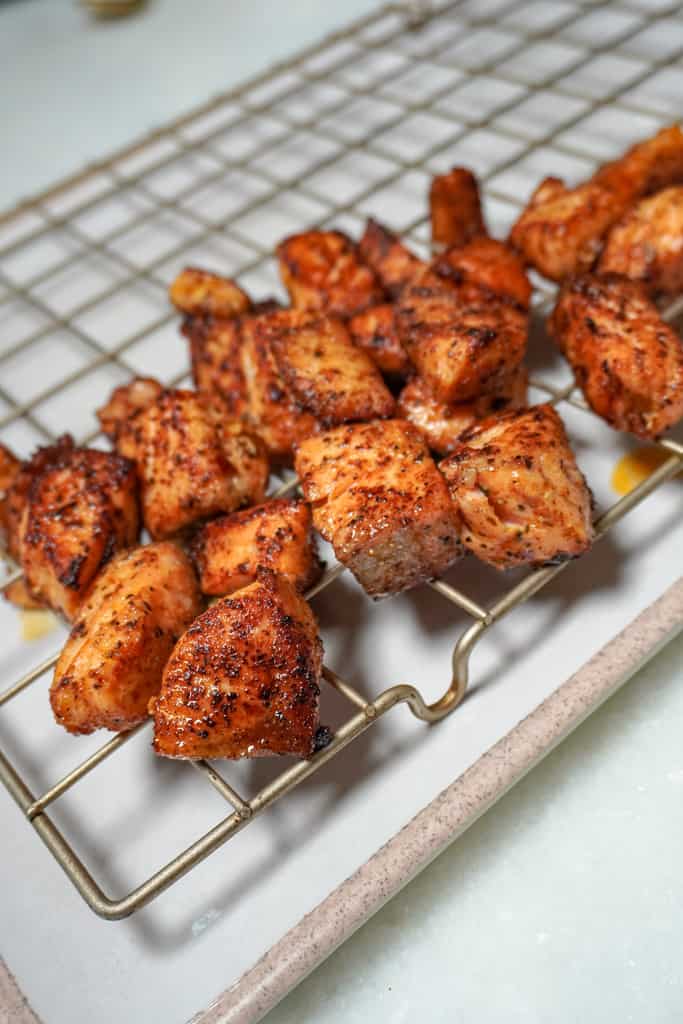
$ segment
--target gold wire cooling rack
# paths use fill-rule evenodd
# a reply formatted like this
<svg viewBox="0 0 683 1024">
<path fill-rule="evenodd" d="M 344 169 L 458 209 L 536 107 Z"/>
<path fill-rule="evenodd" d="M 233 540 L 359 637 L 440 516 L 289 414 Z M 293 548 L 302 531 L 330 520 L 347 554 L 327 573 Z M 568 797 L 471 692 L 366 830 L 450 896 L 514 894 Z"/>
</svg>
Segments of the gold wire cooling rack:
<svg viewBox="0 0 683 1024">
<path fill-rule="evenodd" d="M 217 268 L 248 282 L 273 278 L 272 241 L 307 222 L 357 224 L 377 203 L 395 227 L 418 244 L 425 240 L 425 167 L 441 156 L 475 164 L 486 186 L 486 198 L 514 213 L 529 190 L 504 186 L 506 170 L 527 166 L 537 178 L 558 166 L 538 161 L 565 158 L 588 172 L 603 153 L 563 137 L 592 118 L 596 137 L 601 134 L 605 115 L 648 125 L 641 135 L 672 120 L 665 96 L 671 94 L 683 50 L 683 22 L 678 5 L 654 0 L 587 3 L 578 0 L 544 3 L 498 0 L 463 0 L 447 4 L 389 4 L 301 53 L 0 217 L 0 437 L 21 423 L 35 441 L 54 441 L 50 409 L 59 396 L 76 406 L 78 387 L 93 385 L 99 370 L 153 372 L 171 385 L 181 383 L 188 371 L 168 372 L 167 359 L 147 343 L 175 317 L 162 304 L 169 279 L 201 246 L 218 247 Z M 326 763 L 397 704 L 406 704 L 422 722 L 436 723 L 455 709 L 467 689 L 469 657 L 483 633 L 567 568 L 562 565 L 532 571 L 486 607 L 443 580 L 427 584 L 472 619 L 454 645 L 451 682 L 437 702 L 428 705 L 414 685 L 396 685 L 369 701 L 328 667 L 323 677 L 354 709 L 327 745 L 310 759 L 290 767 L 248 801 L 208 762 L 192 764 L 233 808 L 230 813 L 126 896 L 109 898 L 47 814 L 48 807 L 146 726 L 116 736 L 39 796 L 32 793 L 16 768 L 0 750 L 0 779 L 89 906 L 104 919 L 120 919 L 140 909 Z M 110 301 L 119 302 L 142 281 L 158 296 L 158 312 L 124 336 L 99 334 L 91 324 Z M 597 519 L 600 536 L 682 469 L 683 445 L 663 440 L 663 461 L 654 473 Z M 58 333 L 78 346 L 79 360 L 57 358 L 57 375 L 42 384 L 39 364 Z M 534 378 L 531 383 L 554 404 L 568 403 L 592 416 L 576 389 Z M 56 655 L 41 663 L 0 693 L 1 708 L 51 669 Z M 3 311 L 18 307 L 40 323 L 16 340 L 2 328 Z M 554 292 L 539 281 L 535 314 L 541 321 Z M 63 284 L 76 265 L 81 285 L 75 298 Z M 342 572 L 336 565 L 308 595 L 312 597 Z M 394 192 L 418 178 L 418 199 Z M 480 155 L 486 139 L 494 143 L 495 158 Z M 20 572 L 10 567 L 6 587 Z M 671 318 L 681 310 L 676 304 L 666 311 Z"/>
</svg>

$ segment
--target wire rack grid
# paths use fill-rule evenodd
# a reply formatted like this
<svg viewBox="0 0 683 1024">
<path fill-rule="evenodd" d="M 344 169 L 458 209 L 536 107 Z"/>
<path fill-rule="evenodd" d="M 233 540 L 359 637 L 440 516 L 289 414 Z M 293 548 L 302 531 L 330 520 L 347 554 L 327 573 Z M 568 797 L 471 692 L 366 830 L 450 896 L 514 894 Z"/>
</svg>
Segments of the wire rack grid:
<svg viewBox="0 0 683 1024">
<path fill-rule="evenodd" d="M 496 230 L 505 231 L 536 181 L 549 169 L 581 177 L 624 143 L 610 138 L 610 124 L 627 122 L 636 138 L 671 120 L 683 80 L 683 23 L 678 4 L 638 2 L 462 0 L 449 4 L 391 3 L 294 57 L 0 217 L 0 438 L 27 450 L 70 427 L 82 442 L 100 442 L 87 413 L 117 384 L 136 372 L 151 372 L 172 386 L 187 381 L 186 362 L 175 359 L 168 335 L 175 317 L 165 303 L 166 286 L 182 264 L 196 261 L 233 276 L 258 296 L 278 288 L 272 248 L 281 235 L 313 223 L 356 228 L 373 212 L 424 249 L 427 238 L 425 195 L 429 175 L 456 163 L 470 163 L 485 182 L 487 210 Z M 323 678 L 353 709 L 328 746 L 280 774 L 251 799 L 244 798 L 209 762 L 191 763 L 231 806 L 231 812 L 123 898 L 108 897 L 46 812 L 50 805 L 146 727 L 116 736 L 37 797 L 0 750 L 0 779 L 89 906 L 104 919 L 121 919 L 144 906 L 275 802 L 318 770 L 398 703 L 406 703 L 417 718 L 432 723 L 452 712 L 466 692 L 470 651 L 491 626 L 562 573 L 562 565 L 529 572 L 485 606 L 444 580 L 427 584 L 471 619 L 454 647 L 451 683 L 431 706 L 413 685 L 395 685 L 370 701 L 328 667 Z M 596 524 L 600 536 L 681 469 L 683 446 L 665 439 L 664 460 L 652 475 L 601 515 Z M 533 378 L 534 388 L 553 404 L 567 403 L 592 415 L 574 386 Z M 57 656 L 46 659 L 0 693 L 0 708 L 51 670 Z M 541 323 L 554 292 L 545 282 L 536 281 L 535 315 Z M 48 347 L 59 354 L 49 380 L 40 367 Z M 336 565 L 307 596 L 313 597 L 342 572 Z M 21 574 L 10 566 L 3 588 Z M 122 309 L 131 328 L 121 334 Z M 676 303 L 665 312 L 672 318 L 681 310 Z"/>
</svg>

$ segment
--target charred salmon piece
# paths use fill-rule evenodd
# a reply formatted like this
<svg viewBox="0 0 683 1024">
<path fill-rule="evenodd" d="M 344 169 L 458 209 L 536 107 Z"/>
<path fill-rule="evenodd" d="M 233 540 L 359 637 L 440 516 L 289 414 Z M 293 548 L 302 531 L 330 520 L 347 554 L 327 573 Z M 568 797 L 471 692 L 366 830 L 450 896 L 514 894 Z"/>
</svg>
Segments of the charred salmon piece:
<svg viewBox="0 0 683 1024">
<path fill-rule="evenodd" d="M 8 540 L 7 535 L 9 528 L 10 515 L 7 504 L 7 495 L 12 484 L 18 475 L 21 468 L 21 461 L 4 445 L 0 444 L 0 544 L 5 544 Z"/>
<path fill-rule="evenodd" d="M 434 177 L 430 185 L 429 200 L 432 242 L 446 246 L 460 246 L 477 236 L 487 234 L 482 211 L 478 184 L 475 176 L 469 169 L 462 167 L 454 167 L 449 172 Z"/>
<path fill-rule="evenodd" d="M 673 295 L 683 291 L 683 186 L 672 186 L 639 201 L 612 227 L 607 237 L 597 268 L 599 273 L 617 273 L 642 283 L 651 295 Z"/>
<path fill-rule="evenodd" d="M 173 305 L 181 312 L 189 316 L 205 315 L 228 319 L 248 312 L 251 306 L 251 299 L 233 280 L 211 272 L 197 268 L 190 267 L 183 270 L 172 283 L 169 290 L 169 297 Z"/>
<path fill-rule="evenodd" d="M 238 758 L 288 754 L 306 758 L 313 753 L 319 722 L 319 686 L 322 664 L 322 647 L 315 618 L 307 603 L 287 580 L 263 569 L 258 579 L 230 596 L 220 599 L 194 621 L 178 642 L 164 670 L 160 695 L 149 702 L 154 721 L 154 751 L 160 755 L 173 758 Z"/>
<path fill-rule="evenodd" d="M 262 500 L 263 489 L 257 482 L 267 477 L 266 452 L 256 453 L 256 443 L 248 434 L 242 424 L 223 423 L 214 406 L 198 393 L 183 389 L 165 390 L 156 401 L 133 417 L 120 432 L 117 444 L 119 451 L 135 462 L 141 486 L 144 523 L 153 539 L 166 539 L 210 517 L 235 510 L 246 502 Z M 254 456 L 245 453 L 243 441 Z"/>
<path fill-rule="evenodd" d="M 590 180 L 571 189 L 557 178 L 546 178 L 535 191 L 526 207 L 511 230 L 510 241 L 527 262 L 548 278 L 559 281 L 592 269 L 600 253 L 606 234 L 636 200 L 665 187 L 683 182 L 683 133 L 678 125 L 674 125 L 635 145 L 620 158 L 601 167 Z"/>
<path fill-rule="evenodd" d="M 117 552 L 134 544 L 139 534 L 138 485 L 134 464 L 119 455 L 91 449 L 74 447 L 69 437 L 61 440 L 52 449 L 39 451 L 26 470 L 30 483 L 20 503 L 20 515 L 15 542 L 27 589 L 32 598 L 72 619 L 97 575 Z M 19 490 L 22 484 L 20 473 L 15 483 Z"/>
<path fill-rule="evenodd" d="M 204 525 L 193 541 L 192 550 L 199 572 L 201 589 L 205 594 L 222 596 L 244 587 L 256 579 L 259 569 L 264 567 L 279 573 L 302 593 L 315 583 L 321 574 L 322 566 L 317 554 L 310 509 L 303 500 L 280 498 L 216 519 Z"/>
<path fill-rule="evenodd" d="M 569 190 L 560 180 L 550 178 L 543 181 L 510 231 L 510 243 L 521 254 L 525 261 L 547 278 L 559 282 L 574 274 L 591 269 L 599 255 L 603 238 L 613 223 L 621 217 L 633 197 L 615 193 L 593 180 Z"/>
<path fill-rule="evenodd" d="M 164 389 L 161 383 L 153 377 L 137 377 L 127 384 L 114 389 L 107 403 L 96 411 L 103 433 L 115 442 L 123 425 L 127 423 L 135 414 L 150 405 L 160 397 Z"/>
<path fill-rule="evenodd" d="M 494 393 L 523 360 L 527 344 L 528 318 L 525 313 L 504 302 L 479 299 L 470 305 L 464 304 L 455 290 L 442 283 L 436 287 L 417 286 L 406 288 L 397 301 L 396 319 L 400 338 L 418 372 L 438 400 L 445 403 L 462 402 L 477 398 L 484 393 Z"/>
<path fill-rule="evenodd" d="M 185 319 L 181 330 L 189 343 L 193 381 L 199 392 L 220 398 L 228 415 L 236 419 L 246 418 L 248 410 L 246 384 L 242 367 L 242 327 L 240 318 L 224 319 L 213 317 L 192 316 Z"/>
<path fill-rule="evenodd" d="M 578 467 L 561 419 L 550 405 L 540 405 L 521 411 L 511 411 L 486 420 L 472 428 L 463 438 L 460 445 L 439 465 L 462 523 L 462 542 L 479 558 L 501 570 L 525 564 L 533 566 L 558 563 L 578 556 L 590 548 L 594 535 L 591 518 L 592 498 L 584 477 Z"/>
<path fill-rule="evenodd" d="M 373 270 L 388 296 L 394 300 L 406 286 L 423 281 L 434 283 L 435 277 L 429 265 L 420 259 L 403 244 L 397 235 L 374 219 L 370 218 L 367 222 L 364 233 L 359 242 L 359 252 L 361 257 Z"/>
<path fill-rule="evenodd" d="M 349 329 L 353 343 L 367 353 L 381 372 L 390 377 L 404 377 L 409 375 L 412 369 L 412 365 L 399 338 L 395 318 L 395 311 L 392 304 L 384 303 L 370 308 L 364 312 L 356 315 L 349 322 Z"/>
<path fill-rule="evenodd" d="M 331 542 L 340 561 L 348 567 L 369 595 L 376 596 L 399 592 L 442 574 L 461 555 L 457 517 L 445 485 L 418 430 L 403 420 L 388 420 L 338 427 L 300 443 L 295 462 L 305 499 L 311 504 L 314 524 L 325 539 Z"/>
<path fill-rule="evenodd" d="M 6 486 L 3 491 L 3 526 L 9 553 L 15 561 L 20 561 L 21 534 L 27 512 L 29 491 L 34 481 L 49 467 L 68 458 L 75 448 L 73 438 L 67 433 L 58 438 L 53 444 L 37 448 L 31 457 L 13 467 L 6 456 L 5 473 Z"/>
<path fill-rule="evenodd" d="M 529 309 L 532 289 L 523 264 L 518 255 L 505 243 L 487 237 L 478 237 L 461 246 L 448 249 L 433 261 L 432 266 L 436 273 L 455 288 L 463 302 L 469 304 L 492 299 L 498 299 L 516 305 L 522 312 Z"/>
<path fill-rule="evenodd" d="M 402 417 L 415 425 L 425 439 L 430 449 L 440 455 L 447 455 L 458 445 L 463 435 L 479 421 L 495 414 L 526 405 L 528 373 L 524 366 L 520 366 L 504 379 L 496 392 L 467 402 L 447 404 L 439 402 L 422 379 L 416 376 L 406 384 L 397 399 L 397 410 Z"/>
<path fill-rule="evenodd" d="M 619 194 L 639 197 L 651 194 L 671 185 L 683 182 L 683 132 L 679 124 L 674 124 L 661 129 L 654 135 L 635 144 L 620 157 L 600 167 L 592 180 Z"/>
<path fill-rule="evenodd" d="M 147 718 L 149 699 L 159 692 L 164 667 L 179 637 L 201 611 L 201 597 L 194 572 L 186 555 L 171 542 L 163 542 L 140 547 L 117 555 L 100 574 L 82 605 L 56 666 L 49 695 L 56 721 L 69 732 L 84 734 L 102 728 L 125 732 Z"/>
<path fill-rule="evenodd" d="M 295 308 L 310 311 L 322 312 L 332 316 L 348 318 L 383 299 L 382 288 L 371 268 L 362 261 L 354 244 L 343 232 L 312 230 L 285 238 L 277 247 L 280 275 Z"/>
<path fill-rule="evenodd" d="M 612 426 L 646 439 L 655 438 L 683 418 L 683 344 L 677 333 L 661 317 L 642 284 L 614 274 L 604 276 L 584 275 L 567 282 L 561 290 L 554 310 L 548 322 L 549 330 L 571 365 L 577 381 L 592 409 Z"/>
<path fill-rule="evenodd" d="M 280 329 L 283 316 L 291 319 L 296 315 L 303 316 L 300 311 L 287 310 L 270 312 L 247 318 L 242 325 L 241 367 L 244 377 L 247 399 L 248 419 L 264 443 L 269 456 L 275 464 L 290 464 L 295 444 L 320 429 L 318 421 L 296 398 L 282 376 L 275 358 L 270 341 L 273 332 Z"/>
<path fill-rule="evenodd" d="M 390 416 L 394 412 L 395 402 L 378 369 L 366 353 L 353 344 L 347 328 L 339 319 L 325 316 L 305 314 L 303 318 L 294 311 L 284 311 L 272 318 L 268 341 L 281 375 L 294 399 L 326 427 L 349 421 L 366 420 Z"/>
</svg>

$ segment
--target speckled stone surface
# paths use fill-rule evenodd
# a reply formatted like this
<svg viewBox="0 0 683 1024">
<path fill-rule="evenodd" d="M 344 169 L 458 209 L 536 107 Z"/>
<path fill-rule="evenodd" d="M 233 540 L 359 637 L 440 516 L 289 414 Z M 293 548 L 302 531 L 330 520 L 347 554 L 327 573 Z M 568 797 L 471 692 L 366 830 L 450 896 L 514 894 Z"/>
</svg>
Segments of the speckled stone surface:
<svg viewBox="0 0 683 1024">
<path fill-rule="evenodd" d="M 17 985 L 13 976 L 6 966 L 3 960 L 0 956 L 0 1024 L 40 1024 L 39 1018 L 35 1015 Z"/>
<path fill-rule="evenodd" d="M 253 1024 L 433 859 L 588 716 L 683 627 L 683 583 L 682 579 L 641 615 L 407 825 L 371 859 L 296 926 L 232 987 L 222 994 L 213 1005 L 193 1019 L 193 1024 Z"/>
</svg>

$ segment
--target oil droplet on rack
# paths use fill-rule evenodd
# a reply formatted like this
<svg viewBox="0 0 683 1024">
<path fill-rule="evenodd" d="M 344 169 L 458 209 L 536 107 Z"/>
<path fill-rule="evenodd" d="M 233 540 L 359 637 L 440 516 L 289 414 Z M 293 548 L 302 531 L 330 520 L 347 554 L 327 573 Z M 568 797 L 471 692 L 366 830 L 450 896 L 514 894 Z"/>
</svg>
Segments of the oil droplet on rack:
<svg viewBox="0 0 683 1024">
<path fill-rule="evenodd" d="M 669 457 L 669 453 L 660 448 L 652 446 L 637 449 L 622 457 L 615 467 L 611 479 L 612 488 L 618 495 L 625 495 L 650 476 Z"/>
<path fill-rule="evenodd" d="M 21 610 L 20 615 L 21 638 L 25 641 L 33 641 L 41 638 L 53 630 L 57 624 L 57 620 L 53 612 L 45 609 L 38 609 L 34 610 Z"/>
</svg>

